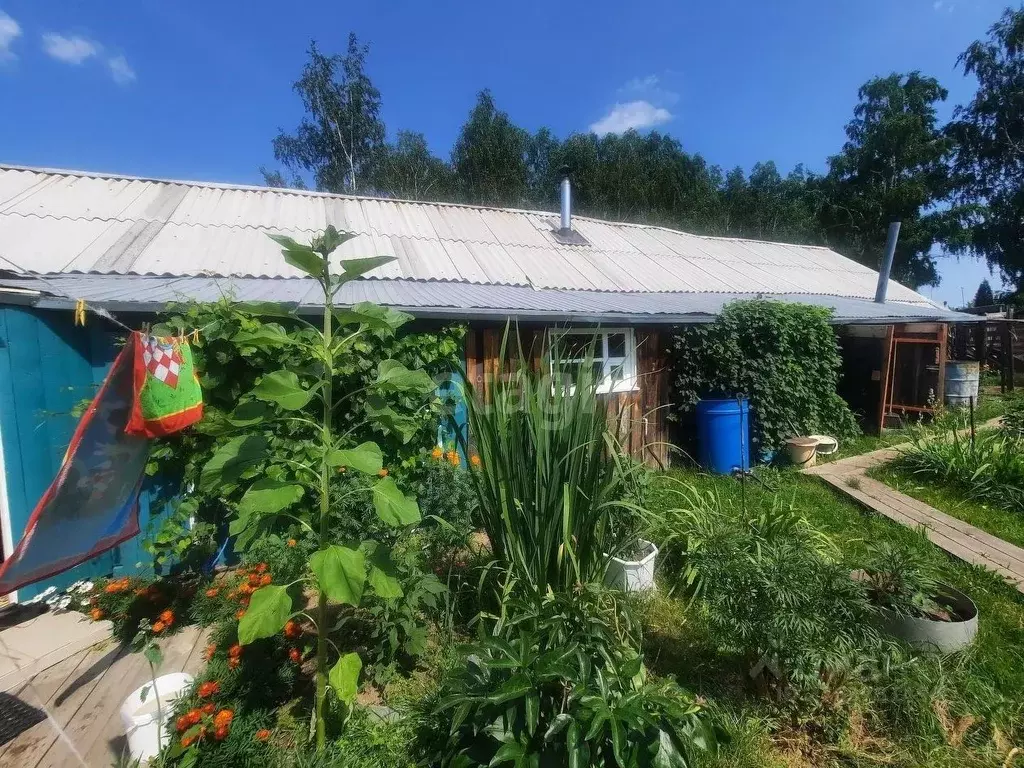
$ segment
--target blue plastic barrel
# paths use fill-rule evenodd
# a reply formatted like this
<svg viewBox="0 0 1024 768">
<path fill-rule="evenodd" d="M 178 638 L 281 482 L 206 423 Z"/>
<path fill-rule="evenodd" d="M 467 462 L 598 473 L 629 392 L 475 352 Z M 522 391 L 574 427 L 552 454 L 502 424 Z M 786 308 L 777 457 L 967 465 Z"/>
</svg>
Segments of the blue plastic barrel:
<svg viewBox="0 0 1024 768">
<path fill-rule="evenodd" d="M 719 474 L 732 474 L 736 469 L 749 470 L 749 402 L 744 398 L 703 400 L 697 403 L 696 414 L 698 437 L 698 460 L 702 467 Z"/>
</svg>

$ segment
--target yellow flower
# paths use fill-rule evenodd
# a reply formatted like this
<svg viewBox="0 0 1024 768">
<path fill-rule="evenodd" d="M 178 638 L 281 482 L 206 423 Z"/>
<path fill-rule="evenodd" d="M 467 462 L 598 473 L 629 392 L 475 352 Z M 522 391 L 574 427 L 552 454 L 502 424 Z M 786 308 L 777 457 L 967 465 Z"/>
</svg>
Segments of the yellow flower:
<svg viewBox="0 0 1024 768">
<path fill-rule="evenodd" d="M 377 474 L 381 477 L 387 477 L 389 473 L 388 469 L 384 468 L 382 468 Z"/>
<path fill-rule="evenodd" d="M 451 464 L 453 466 L 458 466 L 460 462 L 460 458 L 458 453 L 454 451 L 449 451 L 446 455 L 447 459 Z"/>
<path fill-rule="evenodd" d="M 473 467 L 478 469 L 481 465 L 481 460 L 478 454 L 472 455 L 470 460 Z"/>
<path fill-rule="evenodd" d="M 443 457 L 443 452 L 440 447 L 436 447 L 431 451 L 431 455 L 435 460 L 439 460 Z"/>
</svg>

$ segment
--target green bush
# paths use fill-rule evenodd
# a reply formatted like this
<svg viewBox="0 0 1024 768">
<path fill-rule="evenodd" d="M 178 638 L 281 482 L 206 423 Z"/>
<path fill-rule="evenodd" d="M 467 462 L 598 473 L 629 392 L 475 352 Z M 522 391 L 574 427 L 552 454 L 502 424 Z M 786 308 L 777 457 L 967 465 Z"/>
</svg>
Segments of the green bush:
<svg viewBox="0 0 1024 768">
<path fill-rule="evenodd" d="M 835 557 L 835 550 L 826 537 L 813 529 L 795 510 L 777 502 L 753 515 L 724 504 L 719 496 L 680 484 L 674 506 L 651 518 L 651 535 L 666 551 L 668 564 L 680 569 L 668 577 L 705 606 L 712 629 L 720 647 L 744 652 L 752 675 L 778 701 L 799 709 L 813 709 L 823 701 L 826 692 L 842 685 L 847 677 L 875 658 L 882 642 L 873 627 L 874 611 L 865 585 L 850 578 L 851 567 Z"/>
<path fill-rule="evenodd" d="M 652 682 L 647 676 L 641 657 L 615 624 L 622 611 L 597 588 L 584 586 L 578 594 L 551 594 L 539 601 L 511 599 L 506 606 L 508 617 L 489 635 L 464 650 L 467 664 L 454 670 L 444 683 L 426 739 L 443 742 L 429 763 L 463 767 L 504 765 L 635 766 L 690 766 L 698 753 L 714 751 L 721 736 L 693 697 L 668 681 Z"/>
<path fill-rule="evenodd" d="M 470 472 L 476 469 L 463 466 L 457 455 L 437 448 L 432 453 L 425 451 L 413 461 L 406 471 L 405 483 L 417 498 L 423 520 L 422 527 L 428 538 L 429 555 L 431 560 L 448 555 L 465 546 L 468 536 L 476 527 L 478 502 Z"/>
<path fill-rule="evenodd" d="M 857 423 L 846 402 L 836 393 L 842 362 L 836 336 L 829 322 L 832 313 L 826 309 L 771 300 L 749 300 L 728 303 L 715 323 L 682 326 L 671 343 L 671 399 L 675 418 L 686 421 L 699 399 L 747 396 L 753 409 L 752 442 L 762 452 L 776 451 L 788 436 L 826 433 L 842 439 L 859 434 Z"/>
</svg>

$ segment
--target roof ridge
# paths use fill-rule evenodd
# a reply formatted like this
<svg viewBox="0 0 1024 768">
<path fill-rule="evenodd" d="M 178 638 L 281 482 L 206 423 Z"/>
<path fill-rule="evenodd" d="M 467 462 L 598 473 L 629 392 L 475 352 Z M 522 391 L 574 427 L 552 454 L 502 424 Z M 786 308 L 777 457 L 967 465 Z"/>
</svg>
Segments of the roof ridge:
<svg viewBox="0 0 1024 768">
<path fill-rule="evenodd" d="M 184 180 L 57 168 L 24 166 L 0 162 L 0 171 L 12 171 L 109 180 L 138 181 L 155 184 L 165 184 L 234 191 L 293 195 L 303 197 L 364 201 L 450 207 L 549 217 L 557 217 L 559 212 L 443 201 L 416 200 L 369 195 L 355 195 L 280 187 L 274 187 L 233 183 Z M 574 214 L 572 218 L 604 225 L 651 229 L 705 239 L 714 240 L 748 242 L 817 249 L 831 251 L 828 246 L 814 245 L 748 238 L 699 234 L 661 225 L 613 220 Z"/>
</svg>

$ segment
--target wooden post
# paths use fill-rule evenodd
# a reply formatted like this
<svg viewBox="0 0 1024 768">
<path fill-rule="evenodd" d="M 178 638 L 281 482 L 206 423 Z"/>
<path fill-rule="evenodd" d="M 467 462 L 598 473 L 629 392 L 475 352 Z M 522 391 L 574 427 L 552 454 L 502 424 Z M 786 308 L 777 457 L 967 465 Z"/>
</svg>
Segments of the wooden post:
<svg viewBox="0 0 1024 768">
<path fill-rule="evenodd" d="M 878 433 L 881 434 L 884 430 L 885 416 L 888 404 L 890 380 L 891 374 L 890 369 L 892 354 L 892 350 L 895 327 L 889 324 L 886 330 L 886 336 L 883 342 L 879 405 L 878 414 Z"/>
<path fill-rule="evenodd" d="M 1015 334 L 1009 321 L 1004 321 L 1004 347 L 1006 358 L 1007 382 L 1007 391 L 1013 392 L 1015 388 Z"/>
<path fill-rule="evenodd" d="M 949 326 L 946 324 L 941 324 L 939 334 L 939 342 L 937 366 L 938 368 L 938 378 L 936 390 L 936 396 L 935 407 L 940 408 L 944 406 L 945 371 L 948 353 L 948 346 L 947 348 Z"/>
<path fill-rule="evenodd" d="M 983 321 L 974 325 L 975 347 L 975 353 L 981 367 L 985 366 L 987 362 L 988 351 L 987 336 L 988 335 L 987 322 Z"/>
</svg>

